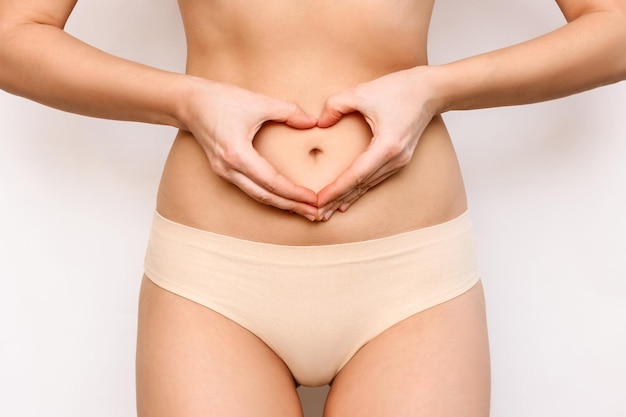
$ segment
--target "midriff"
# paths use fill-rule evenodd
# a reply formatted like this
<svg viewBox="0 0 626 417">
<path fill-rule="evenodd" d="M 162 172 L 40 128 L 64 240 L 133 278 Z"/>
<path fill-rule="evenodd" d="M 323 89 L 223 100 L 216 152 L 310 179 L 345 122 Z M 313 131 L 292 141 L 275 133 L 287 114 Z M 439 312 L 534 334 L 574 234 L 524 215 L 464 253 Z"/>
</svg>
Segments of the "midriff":
<svg viewBox="0 0 626 417">
<path fill-rule="evenodd" d="M 319 32 L 306 27 L 324 21 L 319 3 L 311 2 L 317 16 L 314 22 L 300 10 L 290 1 L 285 1 L 281 11 L 287 24 L 284 37 L 280 36 L 281 27 L 274 22 L 268 44 L 263 43 L 265 34 L 259 21 L 267 9 L 266 2 L 258 2 L 258 11 L 250 10 L 257 2 L 217 2 L 219 11 L 227 10 L 224 17 L 210 7 L 213 2 L 180 0 L 189 45 L 187 73 L 214 80 L 235 84 L 254 91 L 294 102 L 313 115 L 319 115 L 326 98 L 334 93 L 393 71 L 425 63 L 426 34 L 432 2 L 402 2 L 411 5 L 413 16 L 397 12 L 397 6 L 384 1 L 371 2 L 372 14 L 381 17 L 389 9 L 388 19 L 402 19 L 403 23 L 371 29 L 381 30 L 381 36 L 367 36 L 390 45 L 415 42 L 415 47 L 409 50 L 375 45 L 358 34 L 367 32 L 357 23 L 350 27 L 348 18 L 341 26 L 342 40 L 354 35 L 354 40 L 338 46 L 319 39 Z M 259 203 L 213 173 L 201 147 L 189 132 L 179 131 L 166 163 L 158 195 L 157 210 L 166 218 L 193 227 L 242 239 L 285 245 L 320 245 L 365 240 L 399 233 L 440 223 L 458 216 L 466 210 L 464 185 L 452 142 L 441 118 L 436 116 L 422 135 L 410 163 L 400 171 L 366 193 L 345 212 L 336 213 L 326 222 L 312 222 L 298 215 Z M 344 117 L 333 127 L 298 130 L 279 123 L 266 123 L 255 137 L 253 145 L 279 172 L 294 182 L 316 191 L 333 181 L 369 144 L 373 133 L 360 114 L 354 113 Z M 219 32 L 219 22 L 225 27 L 225 16 L 239 19 L 243 32 L 250 31 L 244 41 L 228 32 Z M 218 29 L 210 25 L 198 26 L 199 14 L 190 12 L 192 6 L 206 11 L 206 20 L 214 19 Z M 257 17 L 252 24 L 240 21 L 247 13 Z M 338 11 L 334 7 L 332 17 L 336 20 Z M 249 57 L 245 64 L 241 63 L 241 56 Z M 377 48 L 373 57 L 369 48 Z M 298 2 L 298 7 L 309 2 Z M 420 16 L 420 10 L 429 16 Z"/>
</svg>

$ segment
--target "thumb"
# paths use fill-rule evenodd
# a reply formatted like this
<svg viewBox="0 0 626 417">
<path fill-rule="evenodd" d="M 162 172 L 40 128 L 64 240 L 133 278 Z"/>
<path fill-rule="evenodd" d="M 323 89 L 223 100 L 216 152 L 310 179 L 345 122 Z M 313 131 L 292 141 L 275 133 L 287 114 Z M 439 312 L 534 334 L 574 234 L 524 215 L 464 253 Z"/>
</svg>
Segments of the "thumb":
<svg viewBox="0 0 626 417">
<path fill-rule="evenodd" d="M 273 105 L 270 111 L 271 113 L 267 115 L 267 120 L 270 120 L 278 122 L 283 122 L 291 127 L 302 129 L 307 129 L 316 126 L 318 120 L 313 116 L 308 114 L 304 110 L 294 103 L 280 101 L 276 101 L 274 107 Z"/>
<path fill-rule="evenodd" d="M 317 123 L 317 126 L 321 128 L 326 128 L 334 125 L 345 115 L 353 112 L 358 111 L 357 105 L 353 101 L 353 97 L 351 93 L 347 92 L 343 92 L 332 96 L 328 98 Z"/>
</svg>

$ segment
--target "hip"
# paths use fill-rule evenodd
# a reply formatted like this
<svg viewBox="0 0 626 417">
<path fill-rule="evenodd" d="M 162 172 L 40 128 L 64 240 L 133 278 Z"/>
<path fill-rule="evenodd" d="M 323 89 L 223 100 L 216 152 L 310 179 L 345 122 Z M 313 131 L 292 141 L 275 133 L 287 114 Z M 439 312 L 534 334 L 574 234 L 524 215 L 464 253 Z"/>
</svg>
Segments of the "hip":
<svg viewBox="0 0 626 417">
<path fill-rule="evenodd" d="M 458 216 L 467 209 L 465 194 L 461 173 L 451 140 L 441 118 L 437 117 L 423 133 L 410 163 L 396 174 L 367 192 L 346 213 L 337 213 L 327 222 L 311 222 L 297 215 L 258 203 L 234 186 L 214 174 L 201 147 L 189 132 L 180 132 L 174 142 L 164 170 L 157 201 L 157 209 L 165 218 L 199 229 L 247 240 L 286 245 L 323 245 L 376 239 L 445 222 Z M 294 182 L 317 191 L 337 177 L 369 144 L 371 132 L 360 116 L 352 115 L 331 128 L 299 131 L 280 125 L 270 125 L 261 129 L 254 140 L 254 146 L 279 172 Z"/>
</svg>

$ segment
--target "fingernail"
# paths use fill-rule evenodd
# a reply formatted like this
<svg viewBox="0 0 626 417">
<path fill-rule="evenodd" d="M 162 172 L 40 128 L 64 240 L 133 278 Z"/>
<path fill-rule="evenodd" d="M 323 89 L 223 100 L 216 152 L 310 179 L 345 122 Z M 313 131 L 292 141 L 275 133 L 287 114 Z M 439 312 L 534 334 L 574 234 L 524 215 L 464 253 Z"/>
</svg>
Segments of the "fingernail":
<svg viewBox="0 0 626 417">
<path fill-rule="evenodd" d="M 345 203 L 341 205 L 339 209 L 342 212 L 344 212 L 350 207 L 351 203 Z"/>
<path fill-rule="evenodd" d="M 330 210 L 326 212 L 324 216 L 324 221 L 325 221 L 329 220 L 332 215 L 334 214 L 334 210 Z"/>
<path fill-rule="evenodd" d="M 309 221 L 314 222 L 318 219 L 315 216 L 311 215 L 305 215 L 305 219 L 306 217 Z"/>
</svg>

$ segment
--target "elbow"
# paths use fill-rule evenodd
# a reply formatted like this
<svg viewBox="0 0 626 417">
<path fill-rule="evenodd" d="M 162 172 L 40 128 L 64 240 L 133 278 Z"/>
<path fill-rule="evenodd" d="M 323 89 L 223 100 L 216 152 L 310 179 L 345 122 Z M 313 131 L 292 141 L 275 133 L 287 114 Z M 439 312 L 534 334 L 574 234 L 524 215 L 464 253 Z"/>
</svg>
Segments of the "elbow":
<svg viewBox="0 0 626 417">
<path fill-rule="evenodd" d="M 626 80 L 626 10 L 611 12 L 610 17 L 605 18 L 602 28 L 602 32 L 598 35 L 603 38 L 603 46 L 598 50 L 597 61 L 597 72 L 603 74 L 600 80 L 600 85 L 607 85 L 617 83 Z"/>
<path fill-rule="evenodd" d="M 3 90 L 8 91 L 6 84 L 6 80 L 11 67 L 8 56 L 9 55 L 8 50 L 9 44 L 10 30 L 3 21 L 0 17 L 0 89 Z"/>
<path fill-rule="evenodd" d="M 11 74 L 12 68 L 10 56 L 12 55 L 10 51 L 12 42 L 12 29 L 4 20 L 0 18 L 0 89 L 11 93 L 8 83 L 8 79 Z"/>
<path fill-rule="evenodd" d="M 626 80 L 626 7 L 623 7 L 613 12 L 612 25 L 615 35 L 614 39 L 615 39 L 612 50 L 611 55 L 614 61 L 614 82 L 618 82 Z"/>
<path fill-rule="evenodd" d="M 617 52 L 619 62 L 620 60 L 617 81 L 626 81 L 626 18 L 624 22 L 623 21 L 624 28 L 622 31 L 621 41 L 618 54 Z"/>
<path fill-rule="evenodd" d="M 3 13 L 3 9 L 0 9 L 0 51 L 4 50 L 7 41 L 11 36 L 11 34 L 16 27 L 20 25 L 20 22 L 12 14 L 7 12 Z"/>
<path fill-rule="evenodd" d="M 11 30 L 15 25 L 11 23 L 8 19 L 0 14 L 0 52 L 1 54 L 7 41 L 7 37 Z"/>
<path fill-rule="evenodd" d="M 592 10 L 582 13 L 573 20 L 578 20 L 586 22 L 592 30 L 583 31 L 581 35 L 595 38 L 594 44 L 597 48 L 593 56 L 590 69 L 599 75 L 598 81 L 599 85 L 605 85 L 612 84 L 626 80 L 626 5 L 621 0 L 618 6 L 615 1 L 610 8 Z"/>
<path fill-rule="evenodd" d="M 4 18 L 0 18 L 0 89 L 12 94 L 20 95 L 17 88 L 21 76 L 23 64 L 21 66 L 19 61 L 22 61 L 26 51 L 25 45 L 29 45 L 33 42 L 25 39 L 24 34 L 25 24 L 23 23 Z"/>
</svg>

